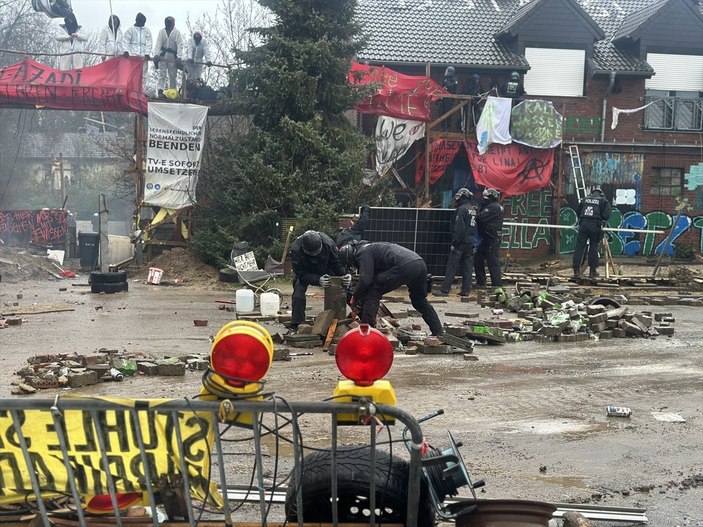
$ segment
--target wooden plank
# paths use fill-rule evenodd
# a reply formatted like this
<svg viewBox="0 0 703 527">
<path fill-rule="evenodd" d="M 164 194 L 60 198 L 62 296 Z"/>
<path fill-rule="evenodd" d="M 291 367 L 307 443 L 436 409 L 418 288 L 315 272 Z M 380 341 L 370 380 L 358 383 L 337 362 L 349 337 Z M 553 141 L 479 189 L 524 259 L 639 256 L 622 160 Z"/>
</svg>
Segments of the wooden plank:
<svg viewBox="0 0 703 527">
<path fill-rule="evenodd" d="M 335 334 L 338 323 L 338 319 L 333 319 L 330 324 L 324 344 L 323 351 L 328 351 Z"/>
<path fill-rule="evenodd" d="M 32 306 L 6 306 L 1 308 L 0 314 L 4 316 L 15 315 L 23 315 L 38 314 L 71 311 L 75 311 L 75 307 L 69 304 L 62 303 L 58 304 L 47 304 Z"/>
</svg>

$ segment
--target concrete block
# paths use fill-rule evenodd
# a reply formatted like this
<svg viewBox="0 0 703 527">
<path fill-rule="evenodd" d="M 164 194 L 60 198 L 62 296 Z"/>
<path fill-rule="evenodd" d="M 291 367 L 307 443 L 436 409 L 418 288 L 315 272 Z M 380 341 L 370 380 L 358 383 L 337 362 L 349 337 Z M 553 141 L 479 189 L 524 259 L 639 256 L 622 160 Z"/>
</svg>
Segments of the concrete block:
<svg viewBox="0 0 703 527">
<path fill-rule="evenodd" d="M 590 327 L 593 332 L 597 333 L 601 332 L 605 330 L 607 326 L 605 321 L 594 324 L 590 326 Z"/>
<path fill-rule="evenodd" d="M 658 334 L 666 336 L 672 336 L 674 333 L 674 327 L 670 327 L 658 326 L 654 328 L 658 333 Z"/>
<path fill-rule="evenodd" d="M 622 319 L 619 324 L 619 327 L 624 330 L 628 334 L 638 336 L 642 335 L 643 332 L 642 329 L 635 324 Z"/>
<path fill-rule="evenodd" d="M 453 353 L 452 348 L 450 345 L 441 344 L 437 345 L 430 345 L 420 344 L 417 346 L 419 353 L 424 354 L 449 354 Z"/>
<path fill-rule="evenodd" d="M 152 362 L 146 361 L 138 361 L 137 364 L 137 370 L 149 376 L 155 376 L 159 375 L 159 369 L 158 365 Z"/>
<path fill-rule="evenodd" d="M 606 311 L 606 307 L 602 305 L 596 304 L 592 305 L 590 305 L 586 306 L 586 313 L 589 315 L 596 315 L 602 313 Z"/>
<path fill-rule="evenodd" d="M 467 331 L 468 331 L 466 327 L 456 326 L 446 326 L 445 328 L 445 332 L 450 335 L 457 337 L 464 337 L 467 335 Z"/>
<path fill-rule="evenodd" d="M 663 321 L 665 318 L 674 316 L 670 312 L 668 313 L 655 313 L 654 316 L 654 320 L 658 322 Z"/>
<path fill-rule="evenodd" d="M 273 361 L 289 361 L 293 359 L 290 354 L 290 350 L 287 348 L 274 348 Z"/>
<path fill-rule="evenodd" d="M 181 376 L 185 375 L 185 363 L 178 361 L 179 362 L 174 362 L 167 360 L 160 360 L 156 362 L 158 369 L 158 375 L 163 376 Z"/>
<path fill-rule="evenodd" d="M 79 356 L 79 360 L 83 366 L 87 367 L 92 365 L 101 364 L 106 364 L 109 362 L 109 358 L 108 354 L 98 353 L 99 354 L 83 355 Z"/>
<path fill-rule="evenodd" d="M 97 372 L 87 370 L 80 373 L 70 373 L 66 376 L 68 381 L 67 386 L 71 388 L 77 388 L 97 384 L 99 378 Z"/>
<path fill-rule="evenodd" d="M 605 331 L 600 331 L 599 336 L 599 338 L 605 340 L 612 339 L 614 335 L 612 330 L 603 330 Z"/>
<path fill-rule="evenodd" d="M 642 325 L 648 328 L 652 326 L 653 321 L 651 316 L 646 316 L 641 313 L 637 313 L 634 315 L 634 319 L 638 320 Z"/>
<path fill-rule="evenodd" d="M 330 326 L 332 322 L 336 317 L 335 311 L 331 309 L 323 311 L 316 316 L 311 330 L 311 334 L 316 335 L 326 336 Z"/>
<path fill-rule="evenodd" d="M 588 325 L 592 327 L 593 326 L 600 323 L 604 323 L 608 320 L 607 313 L 603 312 L 598 314 L 588 316 Z"/>
<path fill-rule="evenodd" d="M 613 336 L 617 338 L 623 338 L 627 335 L 624 329 L 618 327 L 618 328 L 613 329 Z"/>
</svg>

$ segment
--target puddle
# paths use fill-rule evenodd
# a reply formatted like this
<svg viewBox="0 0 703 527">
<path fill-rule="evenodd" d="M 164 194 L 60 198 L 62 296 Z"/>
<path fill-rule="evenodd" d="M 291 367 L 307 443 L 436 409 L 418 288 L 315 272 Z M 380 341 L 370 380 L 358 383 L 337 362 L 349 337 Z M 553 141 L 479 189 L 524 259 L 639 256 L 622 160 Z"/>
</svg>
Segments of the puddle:
<svg viewBox="0 0 703 527">
<path fill-rule="evenodd" d="M 596 432 L 605 430 L 609 427 L 608 423 L 585 423 L 581 421 L 569 420 L 560 420 L 556 421 L 529 421 L 520 423 L 516 423 L 517 428 L 507 431 L 507 433 L 532 433 L 542 435 L 558 434 L 569 435 L 576 435 Z"/>
</svg>

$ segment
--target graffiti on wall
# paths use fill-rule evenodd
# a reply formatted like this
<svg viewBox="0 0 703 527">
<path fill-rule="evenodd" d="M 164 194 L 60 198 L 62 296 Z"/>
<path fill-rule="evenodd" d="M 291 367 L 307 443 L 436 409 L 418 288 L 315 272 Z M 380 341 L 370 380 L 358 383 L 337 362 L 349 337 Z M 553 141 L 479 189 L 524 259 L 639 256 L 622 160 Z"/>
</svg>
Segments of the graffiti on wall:
<svg viewBox="0 0 703 527">
<path fill-rule="evenodd" d="M 662 211 L 651 211 L 644 214 L 637 212 L 628 212 L 624 214 L 617 208 L 614 208 L 606 226 L 613 228 L 642 229 L 664 231 L 660 233 L 636 233 L 623 231 L 609 232 L 608 237 L 611 253 L 615 256 L 623 255 L 628 256 L 640 255 L 645 256 L 657 255 L 661 253 L 676 216 Z M 676 240 L 691 229 L 698 229 L 700 240 L 699 250 L 703 252 L 703 220 L 703 216 L 693 217 L 681 215 L 673 230 L 672 238 L 665 252 L 666 257 L 674 254 Z M 560 254 L 574 253 L 575 248 L 577 231 L 564 229 L 562 233 L 560 248 Z M 577 218 L 574 209 L 570 207 L 565 207 L 560 210 L 559 224 L 564 225 L 575 225 Z"/>
<path fill-rule="evenodd" d="M 64 210 L 17 210 L 15 211 L 0 211 L 0 239 L 7 244 L 25 246 L 31 244 L 40 245 L 63 244 L 68 230 L 68 212 Z"/>
<path fill-rule="evenodd" d="M 510 197 L 503 202 L 505 222 L 547 225 L 552 214 L 552 191 L 547 189 Z M 541 246 L 549 247 L 551 243 L 550 227 L 538 227 L 523 225 L 512 225 L 503 227 L 501 249 L 534 249 Z"/>
</svg>

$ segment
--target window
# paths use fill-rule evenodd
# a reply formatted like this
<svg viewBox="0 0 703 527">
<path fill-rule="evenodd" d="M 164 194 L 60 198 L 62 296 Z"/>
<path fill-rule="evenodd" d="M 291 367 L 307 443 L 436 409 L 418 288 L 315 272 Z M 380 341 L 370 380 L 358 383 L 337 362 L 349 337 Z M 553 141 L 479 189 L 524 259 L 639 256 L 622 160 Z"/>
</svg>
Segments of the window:
<svg viewBox="0 0 703 527">
<path fill-rule="evenodd" d="M 584 96 L 585 49 L 577 49 L 535 48 L 525 47 L 525 56 L 531 67 L 524 77 L 524 87 L 528 96 Z"/>
<path fill-rule="evenodd" d="M 699 92 L 683 92 L 659 90 L 646 90 L 645 103 L 653 103 L 645 109 L 645 129 L 658 130 L 695 131 L 700 132 L 703 128 L 703 98 Z"/>
<path fill-rule="evenodd" d="M 652 175 L 652 179 L 650 187 L 650 194 L 661 196 L 681 196 L 682 192 L 682 169 L 674 168 L 654 168 Z"/>
<path fill-rule="evenodd" d="M 656 73 L 653 77 L 645 81 L 646 95 L 646 103 L 654 103 L 645 110 L 645 129 L 656 130 L 692 131 L 699 132 L 703 130 L 703 55 L 684 55 L 647 53 L 647 61 L 654 69 Z"/>
</svg>

